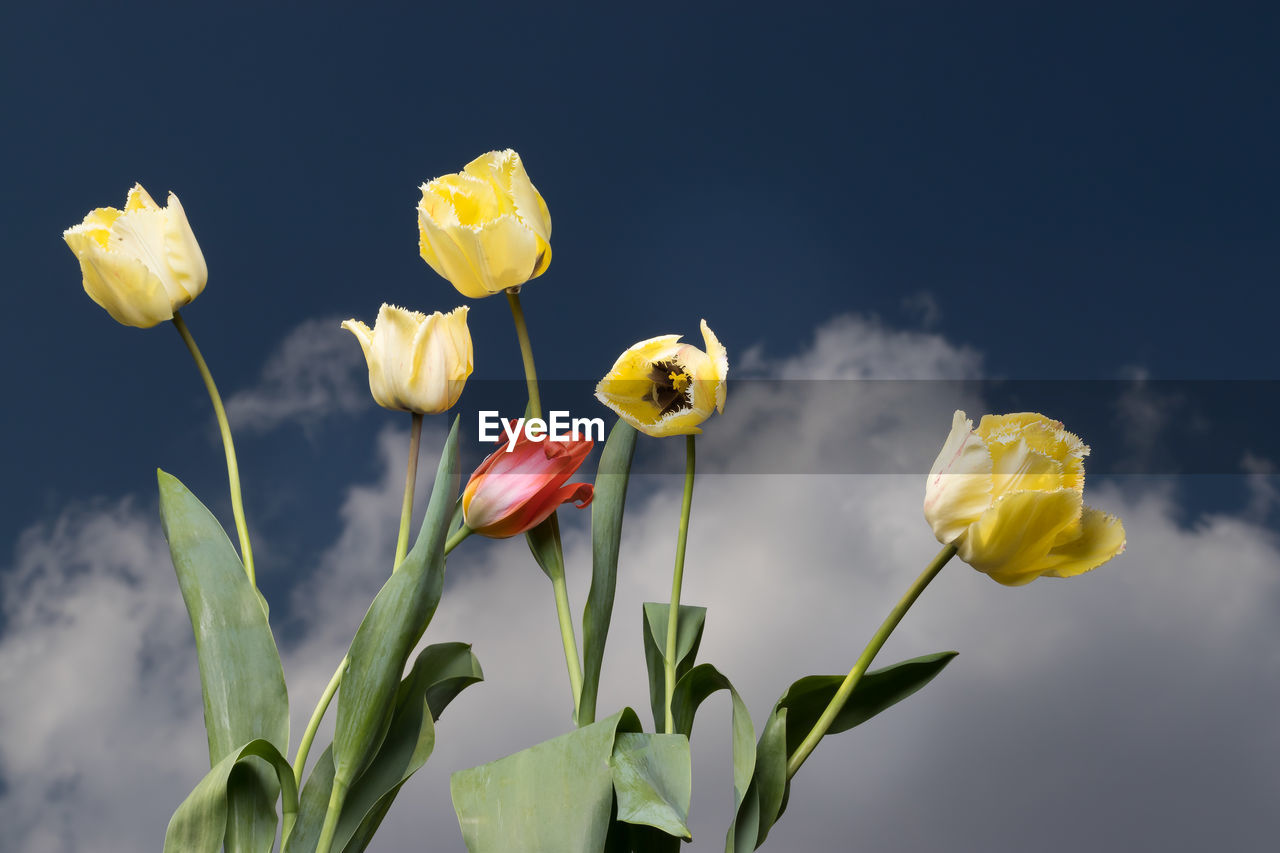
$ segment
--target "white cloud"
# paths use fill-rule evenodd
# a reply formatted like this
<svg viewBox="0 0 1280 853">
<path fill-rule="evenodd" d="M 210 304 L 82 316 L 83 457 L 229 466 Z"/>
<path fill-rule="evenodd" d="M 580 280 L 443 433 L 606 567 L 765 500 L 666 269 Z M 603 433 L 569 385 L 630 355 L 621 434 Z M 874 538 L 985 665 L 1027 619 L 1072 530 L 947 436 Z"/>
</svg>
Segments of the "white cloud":
<svg viewBox="0 0 1280 853">
<path fill-rule="evenodd" d="M 0 576 L 5 626 L 0 642 L 0 775 L 6 788 L 0 800 L 0 823 L 12 848 L 35 853 L 84 849 L 117 850 L 156 849 L 174 806 L 173 792 L 194 784 L 192 770 L 207 762 L 191 631 L 156 515 L 124 501 L 114 505 L 71 509 L 50 524 L 31 528 L 18 540 L 14 562 Z"/>
<path fill-rule="evenodd" d="M 322 418 L 338 413 L 358 411 L 370 405 L 365 364 L 359 346 L 336 318 L 306 320 L 289 333 L 267 360 L 258 383 L 254 386 L 234 393 L 225 401 L 229 419 L 237 431 L 266 431 L 287 422 L 299 421 L 306 426 Z"/>
<path fill-rule="evenodd" d="M 1280 545 L 1272 532 L 1241 518 L 1214 515 L 1186 525 L 1174 491 L 1134 482 L 1090 483 L 1088 502 L 1125 518 L 1129 552 L 1085 577 L 1007 590 L 957 562 L 941 574 L 891 640 L 881 662 L 954 647 L 962 656 L 923 693 L 866 726 L 823 743 L 796 779 L 789 809 L 765 849 L 796 851 L 1026 850 L 1253 849 L 1270 842 L 1268 797 L 1280 787 L 1274 709 L 1280 706 L 1280 654 L 1273 643 L 1280 578 Z M 760 725 L 778 694 L 797 676 L 846 670 L 887 609 L 937 548 L 921 516 L 922 475 L 800 475 L 834 459 L 839 470 L 885 470 L 882 458 L 901 458 L 903 472 L 937 452 L 956 402 L 895 389 L 910 383 L 791 383 L 782 402 L 751 386 L 730 388 L 730 414 L 709 423 L 699 449 L 710 470 L 733 470 L 730 454 L 782 455 L 769 473 L 703 475 L 695 492 L 684 601 L 710 606 L 702 655 L 736 682 Z M 8 626 L 0 640 L 0 750 L 9 790 L 0 800 L 0 824 L 17 826 L 21 849 L 153 849 L 173 806 L 203 768 L 204 745 L 189 634 L 158 527 L 126 504 L 68 516 L 23 537 L 3 589 Z M 448 797 L 448 774 L 566 731 L 570 703 L 549 585 L 521 541 L 471 540 L 451 558 L 445 596 L 424 641 L 472 641 L 489 680 L 464 692 L 441 722 L 436 755 L 400 794 L 374 850 L 463 849 Z M 348 491 L 333 546 L 292 592 L 298 639 L 284 645 L 296 735 L 390 563 L 401 484 L 405 432 L 391 428 L 377 438 L 381 475 Z M 648 474 L 631 493 L 600 714 L 628 703 L 649 718 L 639 628 L 640 601 L 668 599 L 680 478 Z M 758 362 L 762 373 L 785 378 L 973 376 L 981 359 L 935 335 L 896 332 L 876 323 L 846 317 L 819 329 L 812 347 L 790 359 Z M 719 698 L 706 704 L 695 730 L 695 850 L 720 850 L 731 807 L 727 704 Z M 585 512 L 562 512 L 573 604 L 582 607 L 590 572 Z M 180 756 L 163 761 L 135 750 L 159 734 Z M 423 440 L 424 485 L 443 435 L 435 429 Z M 112 845 L 96 841 L 98 814 L 114 815 Z M 76 761 L 98 751 L 123 764 Z M 27 671 L 42 673 L 36 691 L 26 688 Z M 79 784 L 58 786 L 74 766 Z"/>
</svg>

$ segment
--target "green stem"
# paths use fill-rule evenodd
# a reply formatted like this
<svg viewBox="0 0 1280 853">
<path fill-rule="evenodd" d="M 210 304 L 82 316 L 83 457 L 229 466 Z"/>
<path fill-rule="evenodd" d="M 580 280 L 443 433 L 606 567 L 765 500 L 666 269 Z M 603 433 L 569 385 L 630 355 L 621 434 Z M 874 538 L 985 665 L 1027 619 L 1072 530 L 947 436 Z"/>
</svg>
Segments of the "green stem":
<svg viewBox="0 0 1280 853">
<path fill-rule="evenodd" d="M 224 406 L 210 371 L 182 317 L 175 310 L 172 322 L 192 355 L 210 397 L 219 427 L 226 457 L 233 514 L 239 538 L 241 555 L 245 570 L 251 584 L 257 586 L 252 551 L 243 506 L 237 460 L 232 437 Z"/>
<path fill-rule="evenodd" d="M 444 553 L 447 555 L 459 545 L 463 541 L 474 532 L 464 524 L 446 541 Z"/>
<path fill-rule="evenodd" d="M 676 679 L 676 664 L 679 611 L 684 563 L 695 472 L 695 435 L 686 435 L 686 464 L 683 499 L 679 527 L 666 639 L 665 670 L 665 733 L 674 733 L 674 723 L 672 703 Z"/>
<path fill-rule="evenodd" d="M 349 660 L 344 656 L 321 696 L 313 712 L 302 737 L 293 764 L 295 779 L 300 791 L 302 784 L 302 777 L 308 755 L 318 728 L 339 686 Z M 446 556 L 473 532 L 464 525 L 446 543 L 444 552 Z"/>
<path fill-rule="evenodd" d="M 957 552 L 956 545 L 945 545 L 890 612 L 871 639 L 817 722 L 787 762 L 787 779 L 792 778 L 828 730 L 846 703 L 861 678 L 902 618 L 926 587 Z"/>
<path fill-rule="evenodd" d="M 296 783 L 300 792 L 302 786 L 302 778 L 306 761 L 316 733 L 326 711 L 339 686 L 348 663 L 348 659 L 345 655 L 327 685 L 318 702 L 303 734 L 296 755 L 293 768 Z"/>
<path fill-rule="evenodd" d="M 323 825 L 316 849 L 316 853 L 330 853 L 336 828 L 347 793 L 346 783 L 334 778 L 330 798 Z"/>
<path fill-rule="evenodd" d="M 529 413 L 531 417 L 541 418 L 542 414 L 538 384 L 530 340 L 517 288 L 505 290 L 510 305 L 514 320 L 521 351 L 529 398 Z"/>
<path fill-rule="evenodd" d="M 407 554 L 411 519 L 413 507 L 423 415 L 415 412 L 412 416 L 412 423 L 404 493 L 396 551 L 393 563 L 393 573 L 397 570 Z"/>
<path fill-rule="evenodd" d="M 582 671 L 567 591 L 562 550 L 559 543 L 559 534 L 557 526 L 554 531 L 557 560 L 551 560 L 552 566 L 548 571 L 552 581 L 558 620 L 574 702 L 574 715 L 576 720 L 581 697 Z M 519 297 L 519 287 L 505 290 L 511 310 L 521 351 L 529 398 L 527 417 L 542 418 L 542 411 L 537 377 L 529 334 Z M 558 525 L 554 512 L 544 524 Z"/>
<path fill-rule="evenodd" d="M 574 704 L 574 719 L 577 719 L 581 696 L 583 679 L 567 590 L 564 567 L 562 562 L 551 561 L 552 565 L 551 577 L 555 599 L 557 615 Z"/>
</svg>

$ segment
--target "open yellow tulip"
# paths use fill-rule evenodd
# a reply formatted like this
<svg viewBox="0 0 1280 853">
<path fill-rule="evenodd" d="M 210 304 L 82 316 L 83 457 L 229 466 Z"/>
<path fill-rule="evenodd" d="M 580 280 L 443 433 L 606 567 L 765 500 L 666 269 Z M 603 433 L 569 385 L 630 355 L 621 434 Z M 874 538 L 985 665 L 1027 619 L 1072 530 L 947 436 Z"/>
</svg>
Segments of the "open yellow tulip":
<svg viewBox="0 0 1280 853">
<path fill-rule="evenodd" d="M 161 208 L 138 183 L 129 192 L 124 210 L 100 208 L 90 212 L 80 224 L 64 231 L 64 239 L 80 261 L 85 292 L 120 323 L 146 329 L 172 318 L 177 310 L 192 301 L 204 289 L 208 275 L 205 261 L 177 196 L 170 192 L 167 206 Z"/>
<path fill-rule="evenodd" d="M 1119 519 L 1083 504 L 1084 458 L 1090 453 L 1088 446 L 1057 422 L 1035 412 L 984 416 L 976 430 L 963 411 L 955 411 L 952 430 L 929 474 L 923 511 L 940 543 L 957 545 L 959 558 L 1005 585 L 1023 585 L 1041 576 L 1070 577 L 1095 568 L 1125 550 L 1125 531 Z"/>
<path fill-rule="evenodd" d="M 519 286 L 545 272 L 551 261 L 549 209 L 528 178 L 518 153 L 509 149 L 487 153 L 467 164 L 461 173 L 444 175 L 422 186 L 422 198 L 417 208 L 421 256 L 437 272 L 468 298 L 480 298 Z"/>
<path fill-rule="evenodd" d="M 715 411 L 723 412 L 726 394 L 727 358 L 726 350 L 703 319 L 701 325 L 706 351 L 681 343 L 679 335 L 666 335 L 639 342 L 622 354 L 605 377 L 598 383 L 595 394 L 597 398 L 638 430 L 654 437 L 702 433 L 699 425 Z"/>
<path fill-rule="evenodd" d="M 369 368 L 370 388 L 375 401 L 385 408 L 419 414 L 431 414 L 445 411 L 456 403 L 473 368 L 472 342 L 466 322 L 468 307 L 460 307 L 446 314 L 436 311 L 431 316 L 383 303 L 373 329 L 354 319 L 345 320 L 341 327 L 352 332 L 360 343 Z"/>
</svg>

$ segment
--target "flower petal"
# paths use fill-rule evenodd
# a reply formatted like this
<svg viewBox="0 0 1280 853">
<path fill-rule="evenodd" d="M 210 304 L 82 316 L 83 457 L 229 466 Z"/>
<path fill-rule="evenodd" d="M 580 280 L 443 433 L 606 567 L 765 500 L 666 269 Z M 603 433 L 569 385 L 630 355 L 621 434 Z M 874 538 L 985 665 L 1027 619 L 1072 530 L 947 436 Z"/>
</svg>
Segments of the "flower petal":
<svg viewBox="0 0 1280 853">
<path fill-rule="evenodd" d="M 997 582 L 1007 585 L 1020 585 L 1030 582 L 1041 574 L 1040 566 L 1061 531 L 1079 520 L 1082 510 L 1081 493 L 1072 489 L 1061 489 L 1051 492 L 1018 492 L 1005 495 L 996 500 L 968 530 L 960 540 L 958 553 L 960 558 L 977 570 L 987 573 Z"/>
<path fill-rule="evenodd" d="M 1126 544 L 1126 535 L 1122 522 L 1117 517 L 1087 506 L 1083 510 L 1080 524 L 1081 534 L 1077 539 L 1066 545 L 1055 547 L 1042 564 L 1042 571 L 1045 576 L 1063 578 L 1078 575 L 1096 568 L 1124 551 Z"/>
<path fill-rule="evenodd" d="M 488 293 L 495 293 L 524 284 L 529 280 L 541 260 L 538 237 L 513 214 L 507 214 L 474 227 L 461 226 L 449 233 L 461 250 L 473 263 L 481 284 Z"/>
<path fill-rule="evenodd" d="M 703 319 L 700 324 L 708 359 L 716 382 L 715 389 L 716 410 L 723 414 L 726 396 L 725 382 L 728 370 L 727 352 L 725 348 Z"/>
<path fill-rule="evenodd" d="M 162 283 L 138 258 L 103 248 L 94 229 L 78 227 L 64 232 L 64 239 L 80 261 L 85 292 L 114 319 L 122 324 L 139 328 L 148 328 L 172 318 L 174 312 Z"/>
<path fill-rule="evenodd" d="M 418 218 L 420 234 L 420 254 L 437 273 L 446 279 L 465 296 L 472 298 L 483 298 L 490 295 L 475 265 L 460 245 L 458 235 L 467 229 L 458 224 L 441 224 L 431 217 L 420 204 Z"/>
<path fill-rule="evenodd" d="M 926 485 L 924 513 L 940 543 L 953 543 L 992 503 L 992 459 L 983 441 L 972 429 L 972 423 L 960 409 L 954 413 L 952 429 L 932 467 Z"/>
</svg>

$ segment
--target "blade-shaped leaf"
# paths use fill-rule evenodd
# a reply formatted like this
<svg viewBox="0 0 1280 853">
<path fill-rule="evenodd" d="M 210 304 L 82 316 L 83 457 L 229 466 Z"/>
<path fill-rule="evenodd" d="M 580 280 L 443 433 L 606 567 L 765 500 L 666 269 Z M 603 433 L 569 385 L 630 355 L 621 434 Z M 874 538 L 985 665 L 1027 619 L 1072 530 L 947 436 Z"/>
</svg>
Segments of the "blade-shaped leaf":
<svg viewBox="0 0 1280 853">
<path fill-rule="evenodd" d="M 233 770 L 244 762 L 260 759 L 271 767 L 283 796 L 284 810 L 284 832 L 288 834 L 294 823 L 298 808 L 298 798 L 292 770 L 288 762 L 272 744 L 264 739 L 255 739 L 229 753 L 212 768 L 178 808 L 172 817 L 166 832 L 163 850 L 168 853 L 217 853 L 223 846 L 228 817 L 227 787 Z"/>
<path fill-rule="evenodd" d="M 232 544 L 212 514 L 181 482 L 163 471 L 158 472 L 161 519 L 181 589 L 194 630 L 202 687 L 211 766 L 250 740 L 263 737 L 282 752 L 288 748 L 288 702 L 283 671 L 276 645 L 256 589 L 250 584 Z"/>
<path fill-rule="evenodd" d="M 459 482 L 458 447 L 458 420 L 456 418 L 442 451 L 429 504 L 417 540 L 411 550 L 374 599 L 350 646 L 348 667 L 339 692 L 333 752 L 335 779 L 347 788 L 376 755 L 391 722 L 395 698 L 408 657 L 427 626 L 439 602 L 443 584 L 445 538 L 454 508 Z"/>
<path fill-rule="evenodd" d="M 810 731 L 834 696 L 845 675 L 805 677 L 792 684 L 776 704 L 758 745 L 756 765 L 751 784 L 728 833 L 726 851 L 745 853 L 763 845 L 773 825 L 786 809 L 789 793 L 789 781 L 786 775 L 787 760 Z M 918 657 L 864 674 L 828 730 L 828 734 L 843 732 L 862 723 L 918 691 L 936 676 L 958 654 L 952 651 Z"/>
<path fill-rule="evenodd" d="M 611 758 L 614 790 L 617 798 L 617 819 L 626 823 L 651 826 L 671 836 L 688 839 L 692 837 L 687 825 L 692 783 L 691 762 L 688 737 L 679 734 L 618 733 Z"/>
<path fill-rule="evenodd" d="M 862 723 L 918 691 L 936 676 L 958 653 L 953 650 L 914 658 L 864 674 L 828 731 L 828 735 L 842 732 Z M 841 675 L 805 677 L 792 684 L 776 704 L 788 709 L 787 746 L 788 755 L 795 751 L 831 701 L 845 677 Z"/>
<path fill-rule="evenodd" d="M 655 730 L 661 731 L 665 724 L 665 653 L 670 605 L 665 603 L 645 602 L 643 606 L 644 620 L 643 630 L 645 655 L 648 673 L 651 703 Z M 706 607 L 680 605 L 678 616 L 676 654 L 676 682 L 692 668 L 701 639 L 705 621 Z"/>
<path fill-rule="evenodd" d="M 583 684 L 577 721 L 580 726 L 594 721 L 605 646 L 615 599 L 616 577 L 624 509 L 630 470 L 636 443 L 637 431 L 619 418 L 611 432 L 602 452 L 594 484 L 594 495 L 591 510 L 592 552 L 593 564 L 592 579 L 583 613 Z"/>
<path fill-rule="evenodd" d="M 465 643 L 445 643 L 429 646 L 420 653 L 409 675 L 401 682 L 397 695 L 395 714 L 378 754 L 349 790 L 336 828 L 332 849 L 355 853 L 364 849 L 403 783 L 426 762 L 434 746 L 434 720 L 438 719 L 453 698 L 467 686 L 482 680 L 483 676 L 478 662 Z M 285 846 L 286 853 L 314 850 L 322 827 L 333 781 L 332 749 L 325 749 L 303 789 L 298 821 Z"/>
<path fill-rule="evenodd" d="M 747 707 L 730 681 L 710 664 L 699 664 L 691 669 L 677 682 L 673 696 L 672 707 L 676 731 L 691 738 L 695 715 L 702 702 L 717 690 L 728 690 L 731 698 L 732 716 L 732 738 L 735 809 L 742 803 L 751 780 L 756 760 L 755 732 Z"/>
<path fill-rule="evenodd" d="M 526 539 L 531 552 L 539 566 L 549 578 L 553 579 L 558 575 L 563 575 L 565 571 L 561 538 L 556 514 L 552 513 L 546 520 L 526 533 Z"/>
<path fill-rule="evenodd" d="M 215 517 L 178 479 L 158 470 L 161 521 L 195 638 L 211 767 L 250 740 L 264 738 L 280 752 L 287 750 L 289 735 L 288 701 L 282 665 L 267 617 L 265 601 L 249 581 L 234 547 Z M 226 842 L 228 851 L 262 851 L 273 846 L 276 829 L 275 802 L 279 789 L 267 765 L 248 760 L 232 772 L 229 797 L 231 818 L 227 823 Z"/>
<path fill-rule="evenodd" d="M 751 782 L 726 836 L 726 853 L 748 853 L 762 845 L 769 830 L 780 812 L 787 788 L 785 739 L 787 710 L 774 709 L 756 747 L 756 763 Z"/>
<path fill-rule="evenodd" d="M 613 773 L 610 764 L 617 734 L 640 731 L 640 721 L 629 707 L 608 718 L 491 763 L 452 774 L 450 787 L 462 834 L 470 853 L 538 853 L 545 850 L 560 853 L 598 853 L 605 846 L 614 799 Z"/>
</svg>

